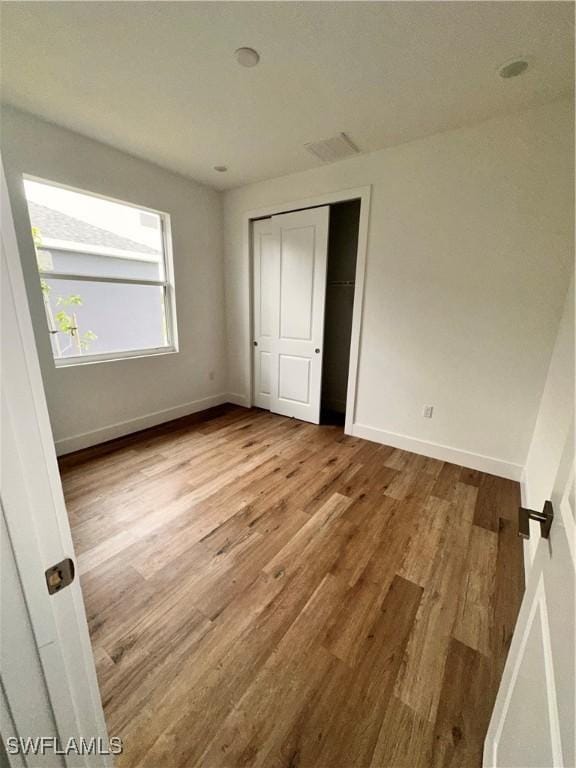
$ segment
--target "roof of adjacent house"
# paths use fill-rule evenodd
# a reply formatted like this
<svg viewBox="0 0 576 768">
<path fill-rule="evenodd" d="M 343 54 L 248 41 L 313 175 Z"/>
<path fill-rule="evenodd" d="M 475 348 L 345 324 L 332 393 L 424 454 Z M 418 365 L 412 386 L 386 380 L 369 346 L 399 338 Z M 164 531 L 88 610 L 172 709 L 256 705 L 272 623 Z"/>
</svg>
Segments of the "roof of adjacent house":
<svg viewBox="0 0 576 768">
<path fill-rule="evenodd" d="M 150 247 L 88 223 L 64 213 L 29 200 L 28 205 L 32 226 L 37 228 L 42 239 L 52 239 L 102 247 L 153 255 L 160 254 L 159 250 Z"/>
</svg>

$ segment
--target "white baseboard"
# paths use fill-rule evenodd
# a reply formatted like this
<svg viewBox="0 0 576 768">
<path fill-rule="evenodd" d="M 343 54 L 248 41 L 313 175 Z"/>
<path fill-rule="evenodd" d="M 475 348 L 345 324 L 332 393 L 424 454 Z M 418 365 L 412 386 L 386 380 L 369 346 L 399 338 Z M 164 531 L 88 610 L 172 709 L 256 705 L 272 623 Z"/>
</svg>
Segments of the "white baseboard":
<svg viewBox="0 0 576 768">
<path fill-rule="evenodd" d="M 146 414 L 142 416 L 113 424 L 87 432 L 60 439 L 55 442 L 57 455 L 62 455 L 94 445 L 144 429 L 229 402 L 232 402 L 228 394 L 218 394 L 166 409 Z"/>
<path fill-rule="evenodd" d="M 350 434 L 364 439 L 387 445 L 510 479 L 522 482 L 522 500 L 524 503 L 525 487 L 525 479 L 522 466 L 494 458 L 418 439 L 368 426 L 354 423 Z M 229 403 L 250 408 L 249 398 L 245 395 L 234 393 L 226 393 L 211 396 L 170 408 L 150 413 L 143 416 L 109 425 L 95 430 L 60 439 L 55 442 L 57 455 L 62 455 L 123 436 L 219 405 Z"/>
<path fill-rule="evenodd" d="M 227 393 L 227 402 L 232 404 L 237 405 L 248 408 L 251 407 L 248 396 L 246 395 L 235 393 Z"/>
<path fill-rule="evenodd" d="M 499 459 L 407 436 L 356 423 L 352 427 L 351 434 L 358 437 L 397 448 L 484 472 L 508 479 L 520 481 L 522 477 L 523 466 Z"/>
</svg>

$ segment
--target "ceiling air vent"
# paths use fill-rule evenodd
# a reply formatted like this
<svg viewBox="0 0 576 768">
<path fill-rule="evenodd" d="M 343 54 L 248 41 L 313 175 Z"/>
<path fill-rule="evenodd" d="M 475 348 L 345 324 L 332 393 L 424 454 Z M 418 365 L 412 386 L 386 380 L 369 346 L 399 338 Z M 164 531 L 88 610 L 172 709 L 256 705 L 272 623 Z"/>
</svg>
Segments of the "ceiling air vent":
<svg viewBox="0 0 576 768">
<path fill-rule="evenodd" d="M 317 158 L 326 163 L 335 162 L 359 153 L 359 149 L 355 145 L 348 137 L 345 133 L 341 133 L 334 137 L 316 142 L 309 143 L 304 145 L 307 150 Z"/>
</svg>

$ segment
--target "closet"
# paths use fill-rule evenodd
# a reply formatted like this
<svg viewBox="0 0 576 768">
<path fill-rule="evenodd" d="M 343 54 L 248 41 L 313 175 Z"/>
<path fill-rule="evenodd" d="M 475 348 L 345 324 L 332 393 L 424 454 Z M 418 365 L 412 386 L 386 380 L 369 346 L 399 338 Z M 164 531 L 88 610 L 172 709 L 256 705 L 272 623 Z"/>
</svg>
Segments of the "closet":
<svg viewBox="0 0 576 768">
<path fill-rule="evenodd" d="M 360 210 L 360 200 L 353 200 L 330 205 L 330 215 L 324 327 L 324 350 L 322 372 L 321 403 L 321 422 L 344 423 L 348 379 L 354 298 Z"/>
<path fill-rule="evenodd" d="M 311 422 L 342 420 L 345 414 L 354 294 L 360 201 L 354 200 L 285 213 L 254 221 L 252 225 L 252 264 L 253 286 L 252 296 L 254 405 L 273 412 Z"/>
</svg>

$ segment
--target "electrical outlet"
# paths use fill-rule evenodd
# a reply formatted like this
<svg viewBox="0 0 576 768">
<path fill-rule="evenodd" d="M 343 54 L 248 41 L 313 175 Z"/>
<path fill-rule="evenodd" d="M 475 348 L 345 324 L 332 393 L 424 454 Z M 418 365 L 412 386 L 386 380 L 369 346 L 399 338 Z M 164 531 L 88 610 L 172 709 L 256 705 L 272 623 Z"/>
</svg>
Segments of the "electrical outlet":
<svg viewBox="0 0 576 768">
<path fill-rule="evenodd" d="M 433 417 L 433 413 L 434 407 L 431 405 L 425 405 L 423 409 L 423 416 L 426 418 L 430 419 Z"/>
</svg>

